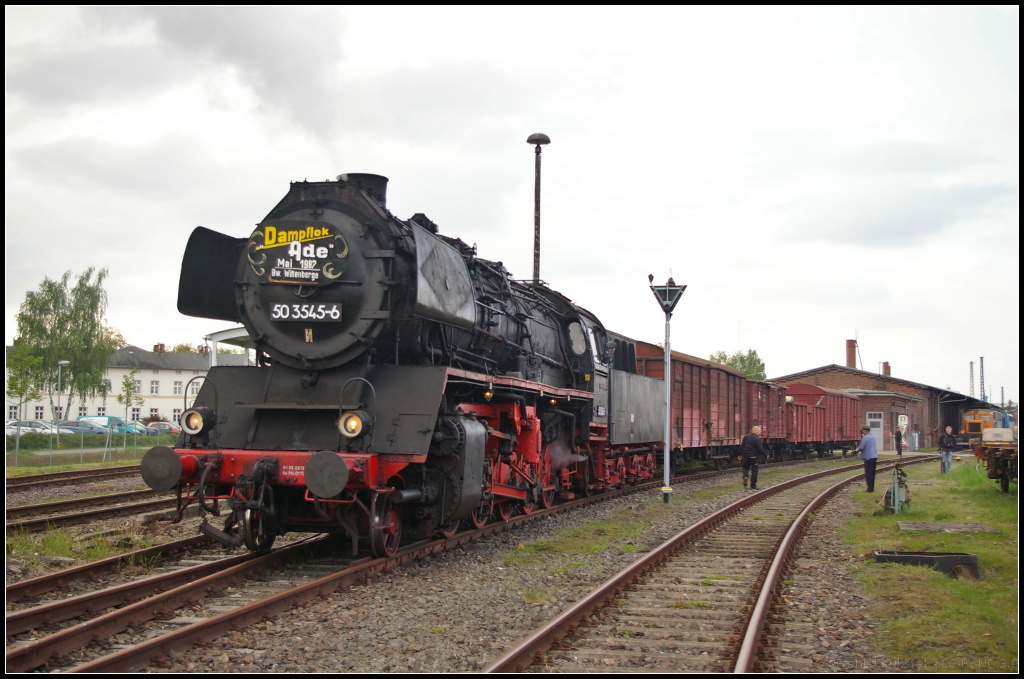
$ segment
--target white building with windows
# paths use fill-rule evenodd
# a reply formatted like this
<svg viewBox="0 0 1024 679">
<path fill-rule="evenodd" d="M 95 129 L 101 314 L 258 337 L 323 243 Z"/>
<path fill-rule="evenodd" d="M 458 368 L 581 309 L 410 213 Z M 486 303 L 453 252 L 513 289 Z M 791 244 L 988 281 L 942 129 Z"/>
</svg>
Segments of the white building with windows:
<svg viewBox="0 0 1024 679">
<path fill-rule="evenodd" d="M 142 399 L 142 404 L 132 406 L 127 413 L 128 420 L 135 421 L 154 414 L 176 423 L 184 409 L 192 404 L 202 381 L 210 366 L 211 358 L 208 354 L 166 352 L 160 344 L 151 352 L 131 345 L 115 351 L 109 360 L 106 378 L 110 386 L 106 399 L 100 396 L 80 401 L 76 396 L 66 417 L 62 411 L 67 410 L 68 393 L 61 394 L 59 410 L 57 394 L 53 394 L 53 411 L 50 406 L 50 395 L 45 394 L 38 400 L 23 404 L 20 420 L 34 420 L 77 419 L 81 416 L 109 415 L 125 417 L 125 407 L 116 400 L 121 391 L 124 377 L 136 370 L 133 379 L 136 396 Z M 248 354 L 217 354 L 215 360 L 217 365 L 247 365 Z M 17 400 L 7 398 L 7 420 L 19 419 Z"/>
</svg>

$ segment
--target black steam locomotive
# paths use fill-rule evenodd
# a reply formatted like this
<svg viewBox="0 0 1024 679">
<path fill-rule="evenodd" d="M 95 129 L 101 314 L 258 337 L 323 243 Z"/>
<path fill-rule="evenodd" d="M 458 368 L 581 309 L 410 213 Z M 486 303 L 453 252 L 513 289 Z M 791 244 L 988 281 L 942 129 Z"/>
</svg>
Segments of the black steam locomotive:
<svg viewBox="0 0 1024 679">
<path fill-rule="evenodd" d="M 265 553 L 279 534 L 295 531 L 347 534 L 355 553 L 364 544 L 377 556 L 393 554 L 402 540 L 453 534 L 462 519 L 478 526 L 569 497 L 653 477 L 663 419 L 662 382 L 636 374 L 635 343 L 604 328 L 599 319 L 542 283 L 515 281 L 501 263 L 478 258 L 475 248 L 445 235 L 422 213 L 402 222 L 386 210 L 386 177 L 351 173 L 326 182 L 298 182 L 247 238 L 235 238 L 200 227 L 191 234 L 182 263 L 177 309 L 185 315 L 243 323 L 258 350 L 256 367 L 212 367 L 191 407 L 181 415 L 182 433 L 175 447 L 153 447 L 143 458 L 142 477 L 154 490 L 178 489 L 178 522 L 189 504 L 198 503 L 203 514 L 226 515 L 223 530 L 203 520 L 202 532 L 226 544 Z"/>
</svg>

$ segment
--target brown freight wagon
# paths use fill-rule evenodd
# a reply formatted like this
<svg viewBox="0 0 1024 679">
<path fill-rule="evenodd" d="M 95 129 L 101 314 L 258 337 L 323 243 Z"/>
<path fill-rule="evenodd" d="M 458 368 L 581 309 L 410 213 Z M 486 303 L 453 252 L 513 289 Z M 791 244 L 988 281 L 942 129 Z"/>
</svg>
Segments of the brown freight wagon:
<svg viewBox="0 0 1024 679">
<path fill-rule="evenodd" d="M 791 410 L 798 411 L 802 407 L 807 409 L 807 415 L 794 414 L 791 418 L 793 425 L 788 438 L 798 452 L 808 453 L 815 452 L 821 455 L 830 455 L 839 449 L 844 456 L 848 450 L 856 447 L 858 441 L 860 413 L 859 398 L 851 394 L 810 384 L 790 384 L 786 393 Z"/>
<path fill-rule="evenodd" d="M 671 449 L 680 453 L 672 459 L 681 461 L 730 459 L 738 454 L 742 438 L 748 431 L 746 378 L 742 372 L 730 367 L 679 352 L 672 351 L 672 376 Z M 637 372 L 641 375 L 664 379 L 664 349 L 655 345 L 636 341 Z"/>
<path fill-rule="evenodd" d="M 775 383 L 747 380 L 747 431 L 756 425 L 761 427 L 761 439 L 773 457 L 781 459 L 786 451 L 787 446 L 786 397 L 787 387 Z"/>
</svg>

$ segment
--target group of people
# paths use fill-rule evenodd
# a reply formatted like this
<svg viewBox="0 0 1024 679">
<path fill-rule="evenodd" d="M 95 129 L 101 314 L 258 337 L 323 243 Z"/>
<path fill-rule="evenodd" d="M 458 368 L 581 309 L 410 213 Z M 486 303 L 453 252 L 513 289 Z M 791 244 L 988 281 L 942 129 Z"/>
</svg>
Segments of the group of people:
<svg viewBox="0 0 1024 679">
<path fill-rule="evenodd" d="M 758 456 L 769 456 L 760 437 L 762 427 L 755 425 L 750 432 L 742 439 L 741 452 L 743 475 L 743 486 L 751 489 L 756 491 L 758 476 Z M 860 458 L 864 463 L 866 491 L 873 494 L 878 456 L 876 440 L 869 426 L 861 426 L 862 438 L 857 448 Z M 943 473 L 950 473 L 954 452 L 957 448 L 957 443 L 951 427 L 947 426 L 939 441 Z M 902 456 L 903 436 L 898 428 L 894 434 L 896 454 Z"/>
</svg>

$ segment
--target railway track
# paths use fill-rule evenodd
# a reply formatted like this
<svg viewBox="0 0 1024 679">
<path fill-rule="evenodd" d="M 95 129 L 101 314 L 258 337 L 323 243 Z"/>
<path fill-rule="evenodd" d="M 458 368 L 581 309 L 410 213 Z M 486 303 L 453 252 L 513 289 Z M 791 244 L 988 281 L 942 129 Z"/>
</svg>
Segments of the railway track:
<svg viewBox="0 0 1024 679">
<path fill-rule="evenodd" d="M 176 507 L 176 497 L 159 497 L 153 491 L 139 491 L 106 495 L 75 500 L 7 508 L 8 518 L 21 519 L 5 522 L 6 532 L 38 532 L 50 529 L 82 524 L 109 518 L 147 513 Z M 139 502 L 131 502 L 124 504 L 116 504 L 121 501 L 139 497 L 155 498 Z M 81 509 L 100 505 L 99 509 Z M 61 514 L 52 514 L 58 511 L 69 512 Z M 102 506 L 114 503 L 115 507 Z M 82 511 L 67 511 L 78 509 Z"/>
<path fill-rule="evenodd" d="M 578 672 L 749 671 L 760 667 L 761 656 L 771 657 L 774 639 L 770 638 L 775 593 L 780 587 L 785 570 L 812 512 L 840 489 L 860 477 L 858 464 L 797 478 L 747 496 L 687 528 L 609 580 L 490 665 L 487 672 L 534 671 Z M 837 484 L 827 477 L 842 473 L 851 474 Z M 906 465 L 934 458 L 929 456 L 903 460 Z"/>
<path fill-rule="evenodd" d="M 47 487 L 55 487 L 104 481 L 129 476 L 137 476 L 140 472 L 140 465 L 129 465 L 131 466 L 114 467 L 99 469 L 69 471 L 16 477 L 7 477 L 6 482 L 6 488 L 8 492 Z"/>
<path fill-rule="evenodd" d="M 141 580 L 8 614 L 8 635 L 32 633 L 35 638 L 18 640 L 7 649 L 7 671 L 27 671 L 44 666 L 67 667 L 72 671 L 128 671 L 154 663 L 166 663 L 171 651 L 180 652 L 198 643 L 202 645 L 222 635 L 334 591 L 371 578 L 376 574 L 413 559 L 419 559 L 546 516 L 627 494 L 659 487 L 657 481 L 582 499 L 462 533 L 450 538 L 420 543 L 403 548 L 394 557 L 353 562 L 315 555 L 332 540 L 325 538 L 310 538 L 276 549 L 262 558 L 249 554 L 231 557 L 207 556 L 169 572 Z M 84 663 L 83 647 L 144 626 L 145 634 L 134 634 L 129 648 L 110 647 L 110 653 Z M 738 472 L 734 469 L 688 475 L 674 481 L 683 482 Z M 334 544 L 326 552 L 345 551 Z M 41 635 L 53 626 L 59 628 L 51 634 Z M 275 569 L 284 570 L 272 576 L 266 574 Z M 175 614 L 180 609 L 188 609 L 188 614 Z M 771 466 L 799 464 L 790 461 Z"/>
</svg>

